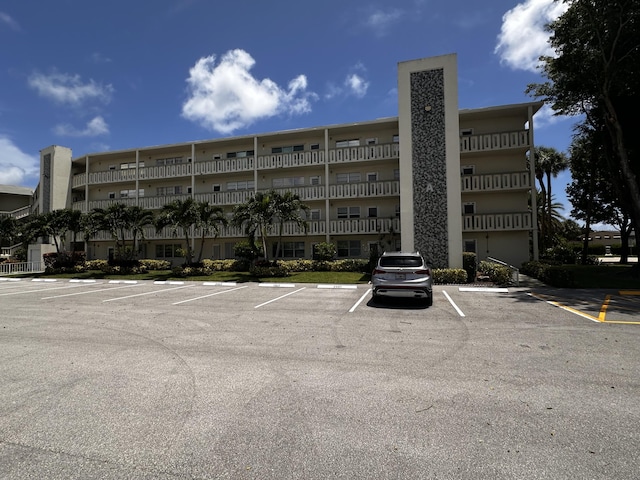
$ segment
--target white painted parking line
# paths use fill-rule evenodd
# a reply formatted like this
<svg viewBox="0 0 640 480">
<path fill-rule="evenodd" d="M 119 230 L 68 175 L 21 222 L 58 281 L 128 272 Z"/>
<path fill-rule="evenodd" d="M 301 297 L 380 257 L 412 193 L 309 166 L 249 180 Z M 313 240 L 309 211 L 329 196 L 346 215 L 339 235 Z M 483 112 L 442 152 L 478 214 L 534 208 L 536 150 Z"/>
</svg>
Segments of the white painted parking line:
<svg viewBox="0 0 640 480">
<path fill-rule="evenodd" d="M 4 293 L 0 293 L 0 296 L 5 296 L 14 295 L 25 294 L 44 291 L 51 291 L 55 290 L 73 288 L 77 288 L 81 286 L 82 285 L 74 285 L 66 286 L 62 287 L 46 288 L 34 290 L 27 290 L 18 292 Z"/>
<path fill-rule="evenodd" d="M 276 298 L 269 301 L 263 303 L 254 307 L 254 309 L 256 309 L 286 297 L 290 295 L 294 294 L 305 289 L 307 287 L 303 287 L 299 289 Z"/>
<path fill-rule="evenodd" d="M 57 279 L 45 279 L 37 278 L 30 281 L 35 282 L 57 282 Z"/>
<path fill-rule="evenodd" d="M 100 289 L 94 290 L 96 289 L 86 291 L 60 295 L 45 297 L 41 298 L 41 300 L 45 300 L 65 297 L 81 295 L 88 294 L 105 291 L 109 291 L 124 288 L 130 288 L 138 285 L 125 285 L 127 286 L 112 287 Z"/>
<path fill-rule="evenodd" d="M 455 303 L 451 298 L 447 292 L 443 290 L 443 293 L 450 303 L 461 317 L 465 317 L 465 315 L 461 310 Z"/>
<path fill-rule="evenodd" d="M 343 284 L 320 284 L 316 286 L 319 289 L 357 289 L 357 285 Z"/>
<path fill-rule="evenodd" d="M 107 283 L 112 284 L 118 284 L 122 283 L 127 284 L 135 284 L 139 283 L 135 280 L 111 280 Z"/>
<path fill-rule="evenodd" d="M 0 282 L 20 282 L 21 280 L 22 279 L 16 278 L 12 278 L 0 277 Z"/>
<path fill-rule="evenodd" d="M 174 288 L 159 290 L 154 290 L 154 291 L 137 294 L 109 299 L 103 300 L 103 303 L 106 302 L 121 300 L 136 297 L 154 294 L 162 292 L 166 292 L 174 290 L 177 290 L 185 288 L 189 288 L 193 286 L 194 285 L 185 285 L 187 286 L 182 286 Z"/>
<path fill-rule="evenodd" d="M 72 283 L 95 283 L 98 282 L 94 279 L 70 279 L 69 282 Z"/>
<path fill-rule="evenodd" d="M 184 285 L 184 281 L 154 281 L 154 284 L 161 285 Z"/>
<path fill-rule="evenodd" d="M 215 282 L 203 282 L 203 286 L 236 286 L 237 284 L 237 282 L 219 282 L 213 281 Z"/>
<path fill-rule="evenodd" d="M 206 295 L 193 298 L 173 303 L 171 304 L 173 305 L 177 305 L 205 298 L 222 294 L 231 292 L 245 288 L 249 287 L 247 286 L 243 286 L 229 290 L 225 290 Z"/>
<path fill-rule="evenodd" d="M 371 289 L 368 289 L 360 298 L 352 307 L 349 311 L 349 313 L 353 313 L 355 310 L 359 305 L 366 297 L 371 291 Z"/>
<path fill-rule="evenodd" d="M 283 288 L 295 288 L 295 284 L 289 283 L 261 283 L 257 285 L 260 287 L 264 287 Z"/>
<path fill-rule="evenodd" d="M 509 292 L 508 288 L 492 287 L 459 287 L 459 291 L 462 292 L 482 292 L 503 293 L 509 293 Z"/>
</svg>

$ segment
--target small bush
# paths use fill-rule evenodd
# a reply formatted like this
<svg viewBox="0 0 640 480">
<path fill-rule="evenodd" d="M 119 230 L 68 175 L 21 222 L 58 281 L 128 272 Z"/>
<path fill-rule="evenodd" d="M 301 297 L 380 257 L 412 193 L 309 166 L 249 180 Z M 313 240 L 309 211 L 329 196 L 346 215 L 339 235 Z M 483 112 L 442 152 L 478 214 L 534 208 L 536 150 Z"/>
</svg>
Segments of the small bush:
<svg viewBox="0 0 640 480">
<path fill-rule="evenodd" d="M 487 261 L 481 261 L 478 267 L 478 271 L 485 275 L 489 277 L 492 282 L 498 285 L 508 285 L 512 280 L 512 271 L 508 267 L 495 263 Z"/>
<path fill-rule="evenodd" d="M 573 272 L 561 266 L 550 266 L 546 269 L 544 277 L 541 280 L 550 285 L 555 287 L 568 288 L 574 287 L 576 285 L 575 278 Z"/>
<path fill-rule="evenodd" d="M 462 284 L 467 283 L 468 272 L 463 269 L 433 269 L 432 272 L 432 279 L 435 284 Z"/>
<path fill-rule="evenodd" d="M 365 259 L 343 259 L 331 262 L 331 266 L 330 271 L 339 272 L 369 272 L 369 261 Z"/>
<path fill-rule="evenodd" d="M 202 263 L 204 268 L 208 271 L 212 273 L 218 271 L 244 271 L 248 269 L 248 266 L 243 262 L 239 260 L 231 259 L 219 260 L 215 260 L 205 259 Z"/>
<path fill-rule="evenodd" d="M 336 245 L 332 243 L 322 242 L 314 245 L 313 256 L 313 260 L 324 261 L 330 261 L 334 259 L 336 255 L 337 251 Z"/>
<path fill-rule="evenodd" d="M 168 270 L 171 268 L 171 262 L 166 260 L 146 259 L 142 259 L 144 260 L 140 260 L 140 266 L 149 271 Z"/>
<path fill-rule="evenodd" d="M 290 275 L 289 271 L 281 265 L 264 265 L 255 265 L 251 267 L 250 272 L 254 276 L 262 278 L 267 277 L 285 277 Z"/>
</svg>

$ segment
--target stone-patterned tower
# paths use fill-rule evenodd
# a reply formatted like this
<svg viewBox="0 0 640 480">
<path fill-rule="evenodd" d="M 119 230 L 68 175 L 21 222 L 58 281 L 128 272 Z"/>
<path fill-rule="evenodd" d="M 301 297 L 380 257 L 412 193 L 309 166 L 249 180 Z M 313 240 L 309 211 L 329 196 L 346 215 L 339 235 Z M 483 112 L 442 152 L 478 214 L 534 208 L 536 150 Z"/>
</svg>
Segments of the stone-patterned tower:
<svg viewBox="0 0 640 480">
<path fill-rule="evenodd" d="M 457 58 L 455 54 L 398 63 L 399 134 L 400 138 L 400 194 L 402 250 L 406 251 L 419 250 L 435 268 L 462 268 L 462 221 L 461 204 L 459 122 L 457 78 Z"/>
</svg>

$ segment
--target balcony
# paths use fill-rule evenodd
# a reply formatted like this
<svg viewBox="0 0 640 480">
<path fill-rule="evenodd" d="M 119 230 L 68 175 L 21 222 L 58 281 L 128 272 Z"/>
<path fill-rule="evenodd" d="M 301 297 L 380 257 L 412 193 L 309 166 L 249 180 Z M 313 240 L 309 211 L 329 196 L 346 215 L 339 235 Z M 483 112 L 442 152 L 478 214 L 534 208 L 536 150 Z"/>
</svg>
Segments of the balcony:
<svg viewBox="0 0 640 480">
<path fill-rule="evenodd" d="M 325 161 L 325 152 L 322 150 L 314 150 L 310 151 L 305 151 L 259 156 L 257 165 L 259 170 L 283 168 L 302 167 L 317 165 L 324 165 Z"/>
<path fill-rule="evenodd" d="M 400 218 L 362 218 L 360 219 L 331 220 L 329 233 L 332 235 L 353 234 L 383 234 L 392 231 L 396 233 L 400 233 Z"/>
<path fill-rule="evenodd" d="M 346 163 L 357 161 L 381 160 L 399 157 L 399 143 L 393 143 L 391 144 L 382 144 L 352 147 L 348 147 L 333 149 L 329 150 L 329 164 Z"/>
<path fill-rule="evenodd" d="M 465 153 L 482 152 L 521 148 L 528 148 L 530 144 L 528 129 L 520 131 L 483 134 L 463 136 L 460 139 L 460 152 Z"/>
<path fill-rule="evenodd" d="M 223 159 L 209 161 L 199 161 L 194 164 L 194 173 L 197 175 L 203 175 L 227 173 L 253 171 L 254 169 L 254 157 L 245 157 L 241 158 Z"/>
<path fill-rule="evenodd" d="M 469 215 L 463 215 L 463 232 L 510 231 L 532 230 L 532 216 L 530 212 L 524 212 L 522 213 L 477 214 Z"/>
<path fill-rule="evenodd" d="M 24 206 L 26 207 L 21 207 L 12 211 L 2 211 L 0 212 L 0 216 L 9 216 L 14 218 L 15 219 L 20 219 L 30 215 L 31 211 L 31 207 L 29 206 Z"/>
<path fill-rule="evenodd" d="M 379 181 L 377 182 L 371 182 L 336 184 L 329 186 L 329 199 L 366 198 L 388 196 L 400 196 L 400 185 L 399 181 Z"/>
<path fill-rule="evenodd" d="M 461 177 L 461 192 L 484 192 L 510 190 L 529 190 L 531 187 L 530 176 L 529 172 L 516 172 L 492 174 L 465 175 Z"/>
</svg>

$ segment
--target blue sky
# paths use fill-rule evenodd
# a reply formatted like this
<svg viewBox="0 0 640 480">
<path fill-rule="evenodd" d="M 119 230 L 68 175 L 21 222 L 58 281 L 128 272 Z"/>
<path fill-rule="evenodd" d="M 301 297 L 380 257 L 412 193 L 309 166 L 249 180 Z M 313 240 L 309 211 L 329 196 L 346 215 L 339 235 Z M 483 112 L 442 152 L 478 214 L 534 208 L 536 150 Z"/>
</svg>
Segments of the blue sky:
<svg viewBox="0 0 640 480">
<path fill-rule="evenodd" d="M 548 53 L 548 36 L 542 26 L 562 11 L 562 5 L 549 0 L 447 0 L 403 0 L 387 1 L 365 0 L 310 2 L 298 0 L 245 1 L 177 0 L 88 2 L 76 0 L 0 2 L 0 183 L 35 187 L 37 182 L 39 150 L 53 144 L 72 148 L 74 157 L 95 152 L 366 120 L 397 115 L 397 62 L 457 52 L 460 109 L 531 101 L 525 92 L 527 84 L 543 80 L 537 70 L 539 54 Z M 567 151 L 575 119 L 553 117 L 546 108 L 536 116 L 536 143 Z M 557 200 L 565 203 L 564 188 L 569 179 L 568 171 L 553 183 Z"/>
</svg>

